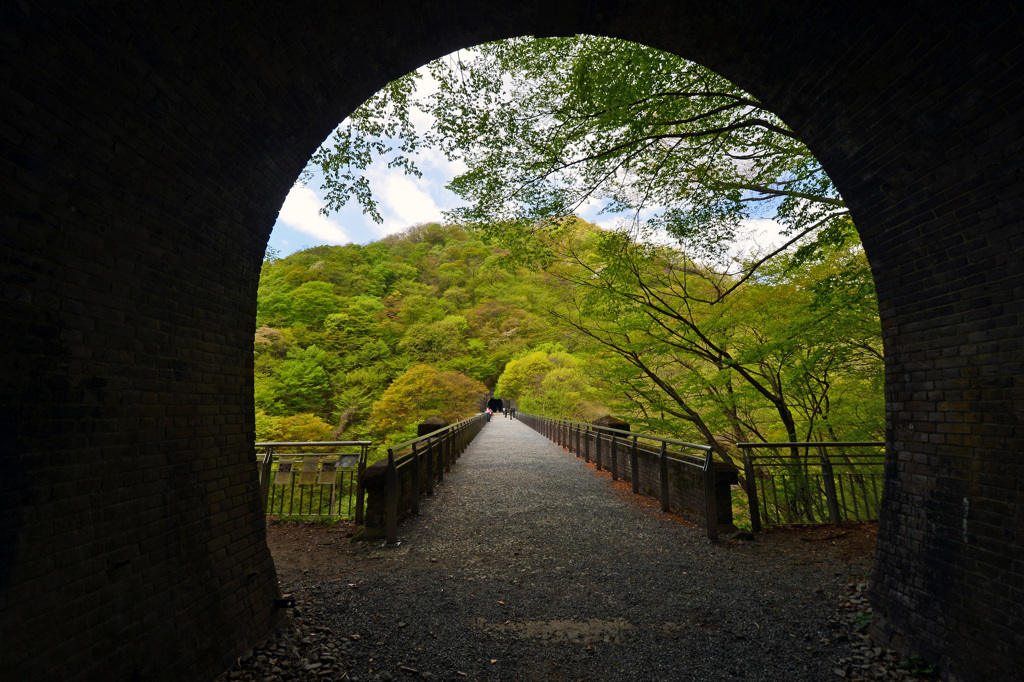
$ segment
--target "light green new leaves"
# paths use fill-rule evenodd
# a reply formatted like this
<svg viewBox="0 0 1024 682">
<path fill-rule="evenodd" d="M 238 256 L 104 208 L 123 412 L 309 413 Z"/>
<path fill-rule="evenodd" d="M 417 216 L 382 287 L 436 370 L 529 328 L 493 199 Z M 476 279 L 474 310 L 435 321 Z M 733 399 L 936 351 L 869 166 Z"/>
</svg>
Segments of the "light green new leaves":
<svg viewBox="0 0 1024 682">
<path fill-rule="evenodd" d="M 540 227 L 548 227 L 595 201 L 609 211 L 632 213 L 637 230 L 667 233 L 680 241 L 695 259 L 722 259 L 747 217 L 772 217 L 795 239 L 830 228 L 846 214 L 845 204 L 818 162 L 782 121 L 750 95 L 715 73 L 679 57 L 634 43 L 593 36 L 565 38 L 521 38 L 488 44 L 432 62 L 427 68 L 437 86 L 431 95 L 413 99 L 415 73 L 398 80 L 365 104 L 312 160 L 326 172 L 329 205 L 336 208 L 354 194 L 374 216 L 375 208 L 365 179 L 357 176 L 376 156 L 389 158 L 389 164 L 416 172 L 408 153 L 423 145 L 439 148 L 451 159 L 461 159 L 469 168 L 449 185 L 471 205 L 450 212 L 453 221 L 480 226 L 502 236 L 518 254 L 536 244 L 517 235 Z M 410 126 L 416 111 L 432 116 L 432 128 L 419 134 Z M 401 140 L 401 153 L 393 153 L 384 137 Z"/>
</svg>

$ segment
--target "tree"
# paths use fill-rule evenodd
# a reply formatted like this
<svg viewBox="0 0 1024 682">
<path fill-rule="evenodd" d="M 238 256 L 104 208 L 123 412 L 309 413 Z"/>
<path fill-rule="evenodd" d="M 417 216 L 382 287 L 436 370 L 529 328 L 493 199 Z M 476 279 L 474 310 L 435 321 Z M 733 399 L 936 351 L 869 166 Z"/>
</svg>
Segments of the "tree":
<svg viewBox="0 0 1024 682">
<path fill-rule="evenodd" d="M 782 223 L 793 242 L 811 235 L 827 242 L 850 238 L 841 223 L 847 214 L 844 202 L 819 163 L 788 127 L 750 95 L 710 70 L 673 55 L 633 43 L 603 37 L 579 36 L 567 38 L 522 38 L 480 45 L 463 58 L 461 53 L 432 62 L 427 69 L 438 85 L 431 96 L 414 98 L 417 72 L 396 80 L 362 106 L 314 156 L 311 162 L 324 172 L 329 206 L 341 205 L 353 194 L 372 215 L 376 211 L 368 183 L 359 174 L 378 155 L 389 159 L 389 165 L 418 173 L 409 154 L 418 147 L 433 145 L 469 167 L 450 187 L 473 204 L 451 214 L 457 222 L 495 229 L 521 253 L 535 244 L 521 239 L 523 232 L 554 225 L 590 201 L 602 201 L 608 210 L 632 212 L 639 228 L 665 231 L 703 261 L 722 258 L 746 218 L 770 216 Z M 417 110 L 431 114 L 435 122 L 429 131 L 415 131 L 412 121 Z M 397 152 L 382 136 L 397 136 L 401 143 Z"/>
<path fill-rule="evenodd" d="M 535 350 L 509 362 L 498 381 L 495 390 L 496 397 L 515 401 L 521 410 L 553 417 L 581 421 L 594 418 L 608 411 L 599 406 L 598 390 L 594 387 L 592 376 L 583 370 L 587 363 L 566 351 L 557 344 L 543 344 Z"/>
<path fill-rule="evenodd" d="M 537 312 L 546 295 L 542 286 L 544 274 L 519 270 L 509 273 L 495 261 L 495 249 L 461 228 L 434 224 L 418 226 L 369 245 L 322 246 L 306 249 L 263 265 L 258 298 L 259 326 L 254 337 L 255 402 L 267 434 L 277 427 L 269 418 L 309 412 L 332 424 L 335 438 L 368 438 L 372 404 L 380 399 L 389 385 L 415 364 L 428 363 L 438 370 L 459 373 L 493 386 L 506 362 L 526 346 L 536 343 L 549 327 Z M 440 296 L 446 276 L 457 271 L 462 284 L 452 296 Z M 480 287 L 487 287 L 487 296 L 480 296 Z"/>
<path fill-rule="evenodd" d="M 862 250 L 853 246 L 820 251 L 812 258 L 791 254 L 765 268 L 756 279 L 738 279 L 706 268 L 670 246 L 639 243 L 623 233 L 606 232 L 578 223 L 567 226 L 547 245 L 557 257 L 550 271 L 565 283 L 564 305 L 553 311 L 558 320 L 575 329 L 595 347 L 620 359 L 607 382 L 621 387 L 634 421 L 656 431 L 707 441 L 723 459 L 729 459 L 731 442 L 751 440 L 860 439 L 881 426 L 880 384 L 882 375 L 880 332 L 873 288 Z"/>
<path fill-rule="evenodd" d="M 380 332 L 380 320 L 385 310 L 384 304 L 376 297 L 361 295 L 356 295 L 347 302 L 340 312 L 328 314 L 320 323 L 325 332 L 327 342 L 333 350 L 341 352 L 352 352 L 378 337 Z"/>
<path fill-rule="evenodd" d="M 306 442 L 330 440 L 332 435 L 332 427 L 316 415 L 305 413 L 301 413 L 282 417 L 269 415 L 259 410 L 256 413 L 256 442 Z"/>
<path fill-rule="evenodd" d="M 399 344 L 400 348 L 418 361 L 436 364 L 451 360 L 466 353 L 468 349 L 466 336 L 469 326 L 465 317 L 458 315 L 450 315 L 439 321 L 430 323 L 419 322 L 408 327 L 405 336 Z"/>
<path fill-rule="evenodd" d="M 532 389 L 538 389 L 545 376 L 556 366 L 548 359 L 548 354 L 543 351 L 535 351 L 512 361 L 507 364 L 499 379 L 495 389 L 495 395 L 507 400 L 518 401 Z"/>
<path fill-rule="evenodd" d="M 315 324 L 320 325 L 325 317 L 337 311 L 338 307 L 337 297 L 334 292 L 334 287 L 330 283 L 322 281 L 310 281 L 304 283 L 290 293 L 292 317 L 294 322 L 310 325 Z"/>
<path fill-rule="evenodd" d="M 409 435 L 415 432 L 416 424 L 425 419 L 438 416 L 450 422 L 458 421 L 476 412 L 479 399 L 487 392 L 483 384 L 455 372 L 443 372 L 424 363 L 411 368 L 393 382 L 374 404 L 370 418 L 370 429 L 377 434 L 398 433 Z"/>
<path fill-rule="evenodd" d="M 280 442 L 284 440 L 280 422 L 281 418 L 270 415 L 258 408 L 255 413 L 255 422 L 256 442 Z"/>
<path fill-rule="evenodd" d="M 277 367 L 274 376 L 274 390 L 276 397 L 275 403 L 283 414 L 310 413 L 327 416 L 332 412 L 331 397 L 330 370 L 335 363 L 334 359 L 327 353 L 316 346 L 310 346 L 304 349 L 292 349 L 288 351 L 288 358 Z"/>
<path fill-rule="evenodd" d="M 741 414 L 743 405 L 767 403 L 790 441 L 800 437 L 790 389 L 802 384 L 802 416 L 812 421 L 822 402 L 811 389 L 834 385 L 827 372 L 812 383 L 810 370 L 792 375 L 796 349 L 755 334 L 736 338 L 726 325 L 745 305 L 739 294 L 775 256 L 794 269 L 823 251 L 858 243 L 845 204 L 820 164 L 787 126 L 755 98 L 709 70 L 675 56 L 637 44 L 600 37 L 578 36 L 570 38 L 525 38 L 481 45 L 469 53 L 436 61 L 427 68 L 438 85 L 433 95 L 419 100 L 411 98 L 417 73 L 399 80 L 350 120 L 333 151 L 322 150 L 314 160 L 324 169 L 328 194 L 339 198 L 351 188 L 337 181 L 338 162 L 368 160 L 352 150 L 368 150 L 366 138 L 381 130 L 379 119 L 395 118 L 394 131 L 404 129 L 417 107 L 434 117 L 433 127 L 402 149 L 431 144 L 468 166 L 449 186 L 472 204 L 450 213 L 456 220 L 491 233 L 522 262 L 557 269 L 562 258 L 571 269 L 577 256 L 562 249 L 560 234 L 574 224 L 573 213 L 588 202 L 603 202 L 606 210 L 632 214 L 632 235 L 605 239 L 602 267 L 585 273 L 587 281 L 564 278 L 588 292 L 562 320 L 595 341 L 594 320 L 608 319 L 602 343 L 639 373 L 624 384 L 656 414 L 666 413 L 689 422 L 726 457 L 723 432 L 735 439 L 758 431 L 758 413 Z M 782 224 L 789 241 L 774 251 L 739 260 L 730 250 L 746 219 L 768 216 Z M 680 247 L 665 277 L 640 262 L 667 258 L 663 252 L 643 253 L 643 241 L 666 234 Z M 829 356 L 822 346 L 801 361 L 821 369 Z M 641 352 L 640 338 L 663 345 L 658 353 Z M 709 418 L 708 406 L 728 417 L 726 425 Z M 407 155 L 395 163 L 414 171 Z M 626 334 L 621 326 L 631 323 L 639 325 Z M 575 300 L 571 287 L 563 299 Z"/>
</svg>

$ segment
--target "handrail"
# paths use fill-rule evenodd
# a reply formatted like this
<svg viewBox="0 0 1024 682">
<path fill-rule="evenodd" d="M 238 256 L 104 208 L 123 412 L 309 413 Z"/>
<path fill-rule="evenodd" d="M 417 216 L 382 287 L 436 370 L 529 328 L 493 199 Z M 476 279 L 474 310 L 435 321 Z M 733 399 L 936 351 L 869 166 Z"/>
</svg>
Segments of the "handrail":
<svg viewBox="0 0 1024 682">
<path fill-rule="evenodd" d="M 595 462 L 599 470 L 603 468 L 602 443 L 610 445 L 610 468 L 613 481 L 619 479 L 617 452 L 621 444 L 628 448 L 631 484 L 635 494 L 640 494 L 640 479 L 637 453 L 641 451 L 658 458 L 659 495 L 663 512 L 670 510 L 669 461 L 701 470 L 704 509 L 708 537 L 714 541 L 718 536 L 718 501 L 716 492 L 719 482 L 714 460 L 714 452 L 711 446 L 605 426 L 552 418 L 528 413 L 518 413 L 517 418 L 552 440 L 580 456 L 581 438 L 585 460 L 590 463 L 591 433 L 596 447 Z M 696 453 L 670 451 L 669 447 L 696 450 Z"/>
<path fill-rule="evenodd" d="M 785 448 L 797 446 L 798 447 L 885 447 L 885 442 L 835 441 L 804 441 L 800 442 L 737 442 L 736 446 L 742 448 Z"/>
<path fill-rule="evenodd" d="M 255 447 L 279 446 L 286 447 L 300 447 L 323 446 L 356 445 L 372 445 L 372 441 L 302 441 L 300 442 L 259 442 L 255 443 Z"/>
<path fill-rule="evenodd" d="M 820 523 L 827 516 L 829 523 L 838 525 L 852 516 L 856 521 L 876 518 L 880 506 L 877 485 L 885 455 L 885 443 L 873 441 L 806 441 L 794 442 L 736 443 L 743 453 L 745 491 L 747 496 L 752 530 L 759 533 L 763 525 L 790 523 Z M 844 452 L 838 455 L 828 453 L 828 448 L 878 448 L 881 452 L 860 454 Z M 758 449 L 778 450 L 789 449 L 804 449 L 794 458 L 781 453 L 752 455 Z"/>
<path fill-rule="evenodd" d="M 701 444 L 697 444 L 659 436 L 637 432 L 624 430 L 588 423 L 559 419 L 526 413 L 517 413 L 524 417 L 531 417 L 548 420 L 571 426 L 578 426 L 587 428 L 589 430 L 620 435 L 630 438 L 634 437 L 648 439 L 696 449 L 703 451 L 713 450 L 712 446 Z"/>
<path fill-rule="evenodd" d="M 387 447 L 385 482 L 385 538 L 388 543 L 396 543 L 399 514 L 399 481 L 398 472 L 410 466 L 411 507 L 412 513 L 418 513 L 421 488 L 428 496 L 432 495 L 435 478 L 439 481 L 443 480 L 444 470 L 450 471 L 452 461 L 462 453 L 482 426 L 483 414 L 476 415 L 404 442 Z M 420 474 L 420 461 L 425 457 L 425 486 Z"/>
<path fill-rule="evenodd" d="M 698 450 L 704 453 L 713 451 L 712 446 L 688 442 L 640 432 L 629 431 L 593 424 L 559 419 L 520 412 L 517 417 L 535 418 L 569 426 L 581 427 L 589 431 L 620 436 L 630 439 L 637 438 Z M 681 460 L 673 460 L 690 464 Z"/>
<path fill-rule="evenodd" d="M 411 447 L 413 443 L 418 443 L 431 438 L 435 438 L 446 431 L 454 430 L 483 417 L 478 414 L 450 425 L 438 429 L 429 433 L 389 447 L 390 450 L 397 451 L 407 447 Z"/>
</svg>

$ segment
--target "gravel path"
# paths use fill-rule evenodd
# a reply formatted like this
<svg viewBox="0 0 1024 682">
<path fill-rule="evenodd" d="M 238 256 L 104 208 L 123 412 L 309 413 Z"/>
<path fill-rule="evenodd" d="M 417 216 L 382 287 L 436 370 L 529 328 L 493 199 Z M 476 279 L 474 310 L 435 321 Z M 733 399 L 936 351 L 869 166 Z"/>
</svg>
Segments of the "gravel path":
<svg viewBox="0 0 1024 682">
<path fill-rule="evenodd" d="M 865 645 L 837 615 L 837 602 L 867 571 L 864 561 L 826 552 L 798 556 L 770 543 L 709 542 L 701 529 L 663 516 L 653 505 L 643 504 L 525 425 L 496 416 L 482 431 L 431 498 L 423 499 L 420 515 L 401 524 L 397 546 L 374 542 L 347 544 L 334 573 L 304 570 L 281 571 L 282 590 L 298 597 L 294 633 L 249 656 L 225 679 L 448 680 L 836 680 L 864 655 Z"/>
</svg>

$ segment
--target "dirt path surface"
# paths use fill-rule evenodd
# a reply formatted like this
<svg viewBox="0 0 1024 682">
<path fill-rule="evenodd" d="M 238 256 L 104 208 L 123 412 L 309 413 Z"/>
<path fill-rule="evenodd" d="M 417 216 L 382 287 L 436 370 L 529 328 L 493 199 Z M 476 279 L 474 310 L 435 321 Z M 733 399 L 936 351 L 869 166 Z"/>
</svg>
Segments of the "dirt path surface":
<svg viewBox="0 0 1024 682">
<path fill-rule="evenodd" d="M 298 599 L 290 631 L 247 656 L 223 679 L 308 680 L 774 680 L 914 679 L 894 667 L 895 657 L 871 647 L 850 623 L 867 606 L 859 596 L 875 542 L 872 525 L 766 534 L 754 542 L 709 542 L 701 529 L 680 518 L 661 514 L 656 502 L 635 496 L 519 422 L 494 417 L 430 498 L 423 500 L 420 515 L 400 525 L 398 545 L 349 541 L 352 527 L 271 523 L 267 531 L 283 591 Z"/>
</svg>

